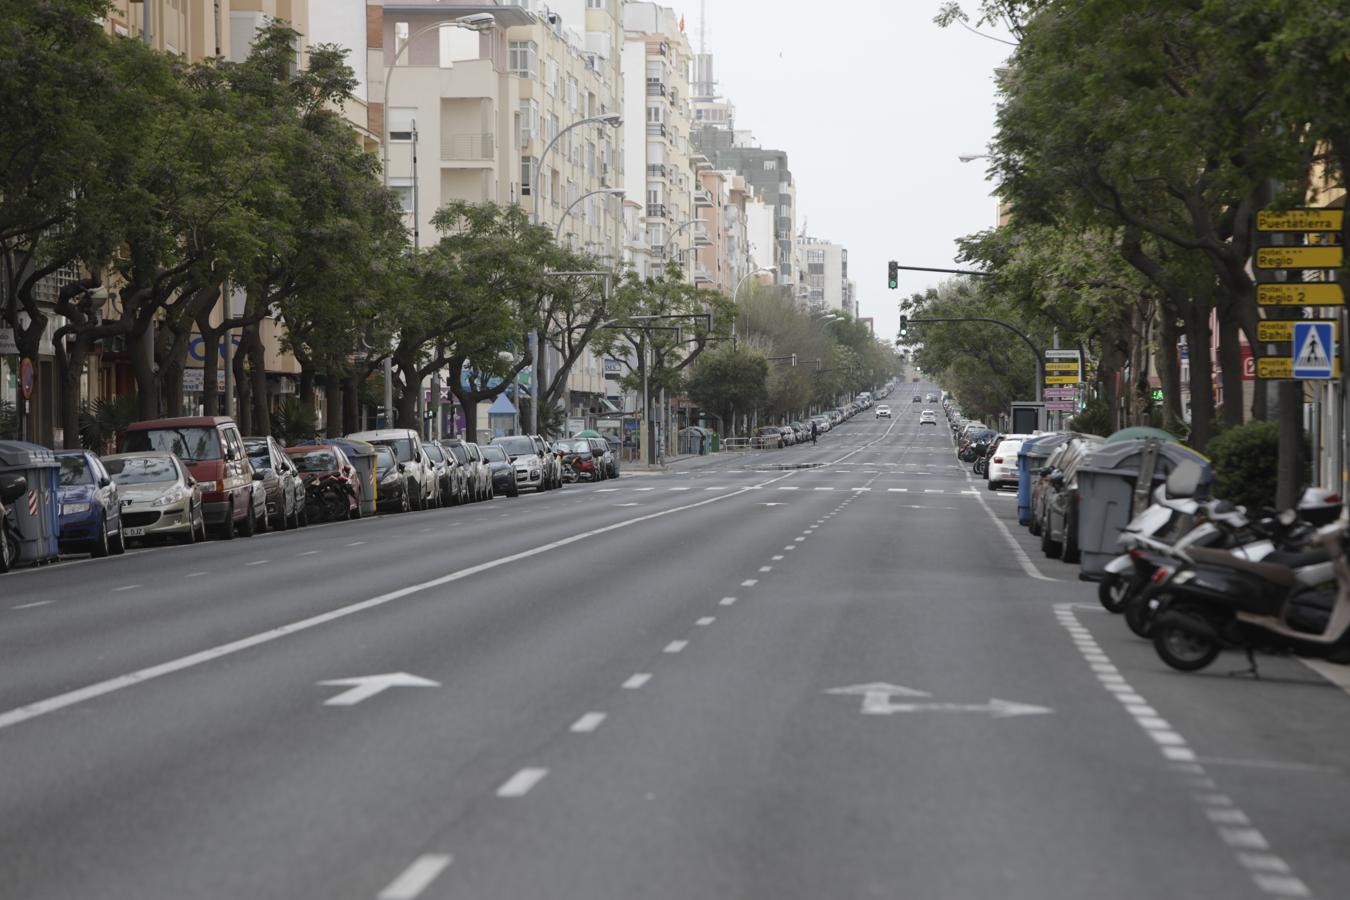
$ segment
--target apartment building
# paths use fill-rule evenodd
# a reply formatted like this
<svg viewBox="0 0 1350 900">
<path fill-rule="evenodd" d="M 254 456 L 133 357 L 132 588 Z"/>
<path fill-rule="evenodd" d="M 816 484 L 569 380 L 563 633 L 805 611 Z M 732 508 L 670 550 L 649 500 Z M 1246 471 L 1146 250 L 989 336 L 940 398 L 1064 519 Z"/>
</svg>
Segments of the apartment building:
<svg viewBox="0 0 1350 900">
<path fill-rule="evenodd" d="M 856 287 L 849 278 L 847 249 L 836 243 L 803 235 L 797 238 L 795 249 L 802 266 L 799 279 L 798 299 L 802 305 L 857 315 Z"/>
<path fill-rule="evenodd" d="M 111 0 L 111 9 L 104 21 L 110 34 L 145 41 L 148 24 L 149 44 L 157 50 L 179 56 L 190 62 L 218 57 L 238 61 L 246 56 L 258 28 L 269 18 L 287 21 L 303 35 L 308 35 L 310 0 L 133 0 Z"/>
<path fill-rule="evenodd" d="M 681 263 L 692 280 L 692 238 L 686 233 L 698 226 L 694 197 L 695 177 L 691 162 L 691 111 L 689 99 L 690 68 L 693 55 L 682 27 L 682 19 L 671 9 L 651 2 L 629 2 L 624 5 L 623 25 L 625 34 L 622 64 L 625 120 L 632 124 L 624 151 L 624 185 L 629 197 L 644 199 L 645 248 L 633 254 L 632 263 L 642 275 L 661 273 L 670 258 Z M 639 121 L 645 125 L 645 142 L 637 129 Z"/>
</svg>

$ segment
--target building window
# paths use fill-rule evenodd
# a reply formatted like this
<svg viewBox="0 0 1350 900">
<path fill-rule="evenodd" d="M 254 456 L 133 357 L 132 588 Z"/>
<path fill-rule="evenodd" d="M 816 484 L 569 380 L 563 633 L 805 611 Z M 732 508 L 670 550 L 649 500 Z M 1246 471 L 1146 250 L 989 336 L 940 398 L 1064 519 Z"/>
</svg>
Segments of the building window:
<svg viewBox="0 0 1350 900">
<path fill-rule="evenodd" d="M 537 78 L 538 70 L 537 45 L 532 41 L 510 41 L 509 46 L 509 66 L 511 73 L 519 77 L 532 79 Z"/>
<path fill-rule="evenodd" d="M 412 142 L 415 125 L 416 108 L 406 107 L 391 107 L 388 112 L 388 118 L 389 138 L 390 142 Z"/>
<path fill-rule="evenodd" d="M 663 122 L 664 116 L 664 109 L 660 106 L 649 106 L 646 113 L 648 123 L 657 124 Z"/>
<path fill-rule="evenodd" d="M 390 189 L 397 199 L 403 212 L 407 214 L 412 214 L 414 202 L 412 178 L 390 177 L 389 182 Z"/>
<path fill-rule="evenodd" d="M 587 0 L 587 9 L 606 9 L 607 7 L 608 0 Z"/>
<path fill-rule="evenodd" d="M 773 171 L 777 169 L 777 161 L 772 159 L 767 159 L 763 161 L 763 171 Z"/>
<path fill-rule="evenodd" d="M 395 53 L 396 55 L 401 52 L 408 43 L 410 32 L 410 26 L 408 22 L 404 21 L 399 21 L 394 23 Z"/>
<path fill-rule="evenodd" d="M 556 61 L 550 59 L 546 61 L 546 73 L 545 88 L 547 93 L 551 96 L 556 96 L 558 91 L 558 67 Z"/>
<path fill-rule="evenodd" d="M 577 109 L 578 101 L 578 81 L 573 77 L 569 76 L 567 80 L 567 90 L 566 99 L 569 110 L 575 113 Z"/>
<path fill-rule="evenodd" d="M 521 135 L 522 141 L 529 141 L 538 136 L 539 122 L 539 109 L 537 101 L 530 99 L 519 100 L 519 109 L 521 124 Z"/>
<path fill-rule="evenodd" d="M 530 196 L 532 182 L 536 161 L 533 157 L 527 156 L 523 156 L 521 162 L 521 196 Z"/>
</svg>

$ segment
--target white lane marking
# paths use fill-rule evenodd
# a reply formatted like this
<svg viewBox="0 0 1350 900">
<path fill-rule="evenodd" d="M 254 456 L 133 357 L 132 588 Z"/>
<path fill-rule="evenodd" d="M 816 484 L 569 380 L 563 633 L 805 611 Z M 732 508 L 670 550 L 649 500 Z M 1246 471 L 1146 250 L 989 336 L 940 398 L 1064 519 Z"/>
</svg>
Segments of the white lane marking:
<svg viewBox="0 0 1350 900">
<path fill-rule="evenodd" d="M 835 489 L 832 487 L 814 487 L 813 490 L 816 491 L 821 491 L 825 492 L 832 491 Z"/>
<path fill-rule="evenodd" d="M 869 487 L 854 487 L 849 489 L 855 493 L 870 492 L 873 490 Z"/>
<path fill-rule="evenodd" d="M 379 894 L 377 900 L 415 900 L 453 860 L 449 854 L 425 854 L 417 859 Z"/>
<path fill-rule="evenodd" d="M 116 588 L 111 592 L 122 592 L 130 590 L 143 586 L 139 584 L 132 584 Z"/>
<path fill-rule="evenodd" d="M 677 640 L 669 643 L 662 651 L 669 654 L 677 654 L 687 647 L 689 641 Z"/>
<path fill-rule="evenodd" d="M 767 573 L 772 571 L 772 566 L 762 566 L 757 570 L 761 573 Z"/>
<path fill-rule="evenodd" d="M 799 486 L 781 486 L 777 489 L 785 491 L 793 491 L 800 490 Z"/>
<path fill-rule="evenodd" d="M 612 504 L 616 507 L 620 508 L 631 507 L 635 507 L 639 505 L 638 503 L 634 502 L 624 502 L 626 503 Z"/>
<path fill-rule="evenodd" d="M 803 536 L 793 538 L 795 542 L 802 542 L 806 540 L 807 539 Z"/>
<path fill-rule="evenodd" d="M 924 489 L 924 494 L 941 494 L 946 492 L 941 489 Z"/>
<path fill-rule="evenodd" d="M 621 686 L 625 689 L 634 690 L 643 687 L 653 676 L 649 673 L 637 673 L 625 681 Z"/>
<path fill-rule="evenodd" d="M 0 730 L 46 715 L 61 709 L 246 650 L 297 633 L 448 584 L 584 541 L 588 541 L 597 536 L 682 512 L 721 502 L 748 492 L 748 487 L 724 495 L 630 518 L 623 521 L 570 535 L 564 538 L 458 570 L 430 580 L 405 587 L 260 633 L 57 695 L 0 713 Z M 766 483 L 770 484 L 794 474 L 790 472 Z"/>
<path fill-rule="evenodd" d="M 649 487 L 640 487 L 638 488 L 633 488 L 634 492 L 650 492 L 656 489 Z"/>
<path fill-rule="evenodd" d="M 733 605 L 737 600 L 737 598 L 733 596 L 729 596 L 727 597 L 723 597 L 720 601 L 720 605 L 725 606 L 729 606 Z"/>
<path fill-rule="evenodd" d="M 593 492 L 602 493 L 617 492 L 621 489 L 615 488 L 598 488 Z"/>
<path fill-rule="evenodd" d="M 497 790 L 496 796 L 506 798 L 516 798 L 523 797 L 541 781 L 547 774 L 548 770 L 544 768 L 525 768 L 515 774 Z"/>
<path fill-rule="evenodd" d="M 588 712 L 582 716 L 570 727 L 570 731 L 574 733 L 589 733 L 594 732 L 605 719 L 607 715 L 601 712 Z"/>
<path fill-rule="evenodd" d="M 1266 852 L 1254 853 L 1247 851 L 1269 851 L 1269 843 L 1261 831 L 1253 826 L 1249 817 L 1228 795 L 1217 792 L 1217 786 L 1184 738 L 1140 695 L 1109 664 L 1098 661 L 1107 657 L 1078 619 L 1072 604 L 1060 603 L 1055 606 L 1055 618 L 1073 638 L 1077 647 L 1105 689 L 1113 693 L 1144 731 L 1158 746 L 1159 751 L 1175 771 L 1186 774 L 1192 786 L 1202 788 L 1205 793 L 1193 793 L 1193 799 L 1199 804 L 1220 838 L 1233 850 L 1236 861 L 1246 869 L 1256 885 L 1265 893 L 1280 897 L 1311 897 L 1311 892 L 1303 881 L 1290 873 L 1290 868 L 1280 857 Z"/>
<path fill-rule="evenodd" d="M 783 550 L 785 551 L 789 551 L 794 550 L 796 549 L 795 545 L 786 545 L 788 546 L 784 546 Z"/>
<path fill-rule="evenodd" d="M 363 545 L 367 543 L 366 541 L 357 541 L 348 543 L 344 546 L 350 547 L 354 547 Z"/>
<path fill-rule="evenodd" d="M 323 551 L 315 550 L 310 550 L 312 551 L 307 551 L 297 554 L 298 557 L 302 557 L 320 554 Z"/>
<path fill-rule="evenodd" d="M 676 492 L 683 492 L 691 490 L 691 488 L 686 486 L 684 487 L 673 487 L 669 488 L 669 491 Z"/>
<path fill-rule="evenodd" d="M 774 561 L 782 561 L 785 557 L 780 554 L 779 555 L 775 555 L 770 558 Z"/>
<path fill-rule="evenodd" d="M 703 489 L 706 491 L 713 491 L 728 490 L 727 486 L 710 486 Z"/>
<path fill-rule="evenodd" d="M 741 586 L 746 587 L 753 587 L 758 583 L 758 579 L 745 579 L 741 584 Z"/>
<path fill-rule="evenodd" d="M 985 511 L 1000 531 L 1013 552 L 1014 557 L 1027 575 L 1035 579 L 1043 581 L 1056 582 L 1062 580 L 1042 574 L 1034 564 L 1001 519 L 997 517 L 983 496 L 976 494 L 975 498 Z"/>
<path fill-rule="evenodd" d="M 908 492 L 908 488 L 887 488 L 888 492 L 906 493 Z"/>
<path fill-rule="evenodd" d="M 246 563 L 245 565 L 248 567 L 252 567 L 267 564 L 271 560 L 264 559 L 262 560 L 258 560 Z"/>
<path fill-rule="evenodd" d="M 55 601 L 47 600 L 24 604 L 11 607 L 11 610 L 19 610 L 35 608 L 54 603 Z"/>
<path fill-rule="evenodd" d="M 183 577 L 187 578 L 191 578 L 202 577 L 209 574 L 209 572 L 203 571 L 188 573 Z"/>
<path fill-rule="evenodd" d="M 695 622 L 696 626 L 705 627 L 714 623 L 715 621 L 715 617 L 707 616 L 709 617 L 702 617 Z"/>
</svg>

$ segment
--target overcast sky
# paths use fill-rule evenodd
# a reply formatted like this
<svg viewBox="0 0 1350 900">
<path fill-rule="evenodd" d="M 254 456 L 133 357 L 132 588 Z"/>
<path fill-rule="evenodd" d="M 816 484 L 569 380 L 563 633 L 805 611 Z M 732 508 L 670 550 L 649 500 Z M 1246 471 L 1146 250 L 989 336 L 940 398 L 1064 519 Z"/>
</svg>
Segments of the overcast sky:
<svg viewBox="0 0 1350 900">
<path fill-rule="evenodd" d="M 786 151 L 797 188 L 797 228 L 805 218 L 809 235 L 843 244 L 848 249 L 850 275 L 858 286 L 861 315 L 875 317 L 878 336 L 894 338 L 898 327 L 897 300 L 947 277 L 933 273 L 902 272 L 899 291 L 886 288 L 886 263 L 892 258 L 904 265 L 954 268 L 955 238 L 994 226 L 996 205 L 985 177 L 986 160 L 960 163 L 958 154 L 984 152 L 994 128 L 994 72 L 1013 48 L 954 26 L 944 30 L 932 22 L 941 0 L 853 0 L 835 7 L 773 0 L 707 0 L 707 50 L 715 55 L 715 73 L 720 93 L 736 105 L 736 128 L 752 130 L 760 146 Z M 699 0 L 663 0 L 685 15 L 690 44 L 699 51 Z"/>
</svg>

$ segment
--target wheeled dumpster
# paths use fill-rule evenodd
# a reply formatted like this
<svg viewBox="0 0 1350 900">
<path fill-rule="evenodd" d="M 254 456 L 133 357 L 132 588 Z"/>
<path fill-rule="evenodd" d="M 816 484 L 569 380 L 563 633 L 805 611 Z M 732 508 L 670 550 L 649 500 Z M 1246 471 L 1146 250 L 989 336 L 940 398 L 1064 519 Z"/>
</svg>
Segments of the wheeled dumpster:
<svg viewBox="0 0 1350 900">
<path fill-rule="evenodd" d="M 359 508 L 362 516 L 374 515 L 376 511 L 376 455 L 374 446 L 364 441 L 342 438 L 324 438 L 317 443 L 338 446 L 349 459 L 357 471 L 361 487 L 359 494 Z"/>
<path fill-rule="evenodd" d="M 19 540 L 18 562 L 36 564 L 59 559 L 60 503 L 58 490 L 60 463 L 51 450 L 34 444 L 16 441 L 0 441 L 0 475 L 15 474 L 24 476 L 28 485 L 28 491 L 16 500 L 11 508 L 14 521 L 17 525 Z"/>
<path fill-rule="evenodd" d="M 1057 447 L 1074 436 L 1070 433 L 1053 433 L 1030 438 L 1023 442 L 1018 455 L 1018 479 L 1017 504 L 1018 524 L 1025 526 L 1031 524 L 1031 492 L 1037 472 Z"/>
<path fill-rule="evenodd" d="M 1078 545 L 1081 552 L 1080 579 L 1092 581 L 1100 580 L 1105 573 L 1105 566 L 1120 553 L 1118 537 L 1132 518 L 1150 504 L 1153 488 L 1165 482 L 1172 470 L 1183 460 L 1192 460 L 1201 464 L 1203 472 L 1197 497 L 1207 496 L 1212 477 L 1212 470 L 1206 457 L 1176 442 L 1151 437 L 1107 441 L 1095 449 L 1078 472 L 1079 494 Z"/>
</svg>

